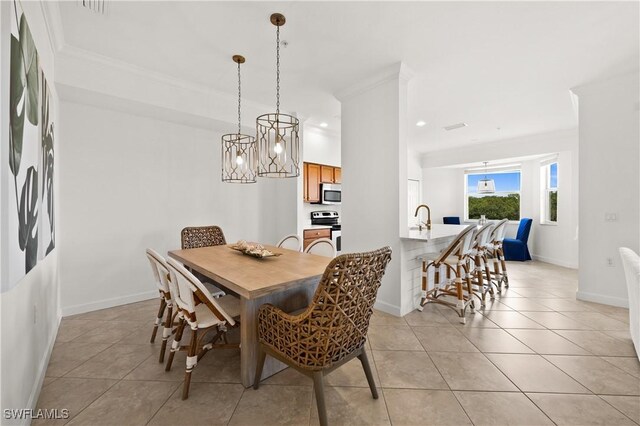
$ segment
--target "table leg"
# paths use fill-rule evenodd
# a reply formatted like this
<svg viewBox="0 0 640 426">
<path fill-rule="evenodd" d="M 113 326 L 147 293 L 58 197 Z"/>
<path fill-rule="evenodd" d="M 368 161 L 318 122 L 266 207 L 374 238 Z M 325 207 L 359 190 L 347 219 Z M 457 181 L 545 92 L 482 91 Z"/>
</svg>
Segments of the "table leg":
<svg viewBox="0 0 640 426">
<path fill-rule="evenodd" d="M 256 367 L 258 342 L 257 337 L 257 314 L 261 305 L 267 303 L 273 304 L 286 312 L 291 312 L 308 306 L 312 298 L 318 283 L 318 279 L 313 279 L 292 288 L 255 299 L 241 298 L 240 326 L 241 336 L 241 382 L 247 388 L 253 385 Z M 284 369 L 286 365 L 267 355 L 262 374 L 262 380 Z"/>
</svg>

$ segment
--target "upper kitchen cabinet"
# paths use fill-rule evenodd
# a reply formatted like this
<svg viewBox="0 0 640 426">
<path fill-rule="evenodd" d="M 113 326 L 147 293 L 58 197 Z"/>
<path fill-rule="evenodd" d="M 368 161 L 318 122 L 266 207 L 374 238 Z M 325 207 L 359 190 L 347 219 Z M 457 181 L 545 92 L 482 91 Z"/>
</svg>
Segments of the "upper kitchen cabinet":
<svg viewBox="0 0 640 426">
<path fill-rule="evenodd" d="M 339 184 L 341 184 L 341 168 L 339 167 L 335 167 L 334 170 L 334 183 Z"/>
<path fill-rule="evenodd" d="M 325 165 L 321 165 L 321 183 L 334 183 L 334 167 Z"/>
<path fill-rule="evenodd" d="M 305 162 L 303 166 L 303 202 L 316 203 L 320 202 L 320 184 L 325 183 L 337 184 L 341 183 L 341 168 L 331 166 Z"/>
<path fill-rule="evenodd" d="M 305 194 L 304 199 L 305 202 L 319 202 L 320 200 L 321 166 L 317 164 L 311 163 L 304 163 L 304 190 Z"/>
</svg>

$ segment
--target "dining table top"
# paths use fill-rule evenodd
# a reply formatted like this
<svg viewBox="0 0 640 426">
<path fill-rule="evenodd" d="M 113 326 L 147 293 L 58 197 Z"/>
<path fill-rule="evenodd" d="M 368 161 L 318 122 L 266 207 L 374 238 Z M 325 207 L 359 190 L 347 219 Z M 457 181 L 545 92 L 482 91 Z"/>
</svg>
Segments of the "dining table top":
<svg viewBox="0 0 640 426">
<path fill-rule="evenodd" d="M 260 258 L 251 257 L 231 248 L 231 244 L 198 248 L 168 251 L 169 256 L 181 262 L 186 266 L 208 277 L 235 292 L 240 296 L 249 299 L 258 298 L 276 291 L 280 291 L 300 284 L 306 281 L 317 281 L 323 274 L 331 258 L 265 245 L 266 249 L 282 255 L 272 257 Z"/>
</svg>

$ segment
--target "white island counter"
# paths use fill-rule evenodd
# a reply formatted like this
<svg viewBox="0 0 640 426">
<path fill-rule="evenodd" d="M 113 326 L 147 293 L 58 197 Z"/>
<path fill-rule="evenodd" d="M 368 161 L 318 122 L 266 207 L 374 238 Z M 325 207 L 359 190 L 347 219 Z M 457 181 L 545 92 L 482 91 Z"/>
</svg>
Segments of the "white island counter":
<svg viewBox="0 0 640 426">
<path fill-rule="evenodd" d="M 433 224 L 431 231 L 423 227 L 421 231 L 417 228 L 410 228 L 407 236 L 401 236 L 401 239 L 411 240 L 415 240 L 437 244 L 440 243 L 448 243 L 453 240 L 454 237 L 467 227 L 467 225 L 455 225 Z"/>
</svg>

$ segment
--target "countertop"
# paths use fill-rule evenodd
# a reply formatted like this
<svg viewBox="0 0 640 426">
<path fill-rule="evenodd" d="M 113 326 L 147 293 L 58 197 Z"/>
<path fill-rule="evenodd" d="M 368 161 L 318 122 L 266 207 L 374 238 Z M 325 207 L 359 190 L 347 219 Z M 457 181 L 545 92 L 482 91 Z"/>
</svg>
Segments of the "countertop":
<svg viewBox="0 0 640 426">
<path fill-rule="evenodd" d="M 455 225 L 433 224 L 431 230 L 427 230 L 424 227 L 421 232 L 418 228 L 410 228 L 407 235 L 401 236 L 401 239 L 408 240 L 416 240 L 428 242 L 443 242 L 451 239 L 457 235 L 469 225 Z"/>
<path fill-rule="evenodd" d="M 328 229 L 331 229 L 332 226 L 330 225 L 305 225 L 304 229 L 307 230 Z"/>
</svg>

